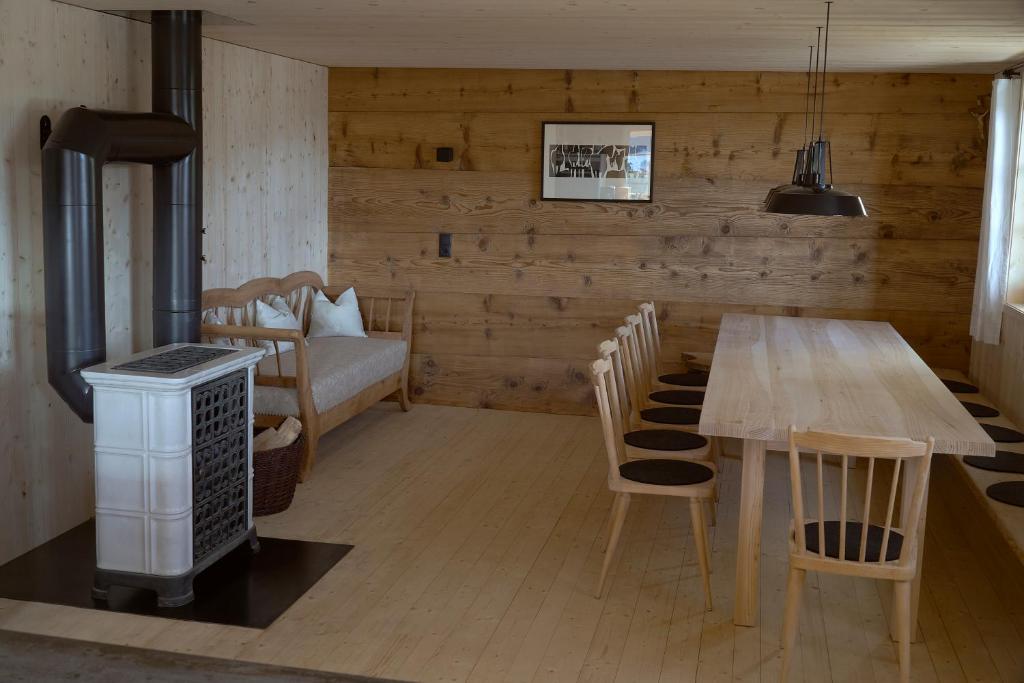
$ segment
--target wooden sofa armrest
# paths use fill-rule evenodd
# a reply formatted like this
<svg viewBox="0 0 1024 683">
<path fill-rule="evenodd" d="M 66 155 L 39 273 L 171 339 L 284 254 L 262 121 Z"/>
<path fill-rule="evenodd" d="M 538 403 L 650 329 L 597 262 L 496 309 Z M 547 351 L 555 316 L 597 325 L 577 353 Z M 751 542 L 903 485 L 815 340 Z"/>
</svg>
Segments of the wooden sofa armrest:
<svg viewBox="0 0 1024 683">
<path fill-rule="evenodd" d="M 295 354 L 295 376 L 284 375 L 281 369 L 280 354 L 274 354 L 277 361 L 277 376 L 256 376 L 255 380 L 258 385 L 294 388 L 298 389 L 301 405 L 304 394 L 311 404 L 311 391 L 308 366 L 308 356 L 303 334 L 300 330 L 247 326 L 212 324 L 202 324 L 201 335 L 209 337 L 218 337 L 232 339 L 246 339 L 252 341 L 293 342 Z"/>
</svg>

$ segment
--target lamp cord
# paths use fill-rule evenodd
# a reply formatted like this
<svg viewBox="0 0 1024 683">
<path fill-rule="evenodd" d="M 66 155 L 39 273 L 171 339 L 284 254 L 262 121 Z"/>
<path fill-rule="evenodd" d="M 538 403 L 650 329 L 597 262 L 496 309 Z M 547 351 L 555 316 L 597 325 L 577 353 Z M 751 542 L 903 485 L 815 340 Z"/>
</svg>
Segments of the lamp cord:
<svg viewBox="0 0 1024 683">
<path fill-rule="evenodd" d="M 825 82 L 827 66 L 828 46 L 830 15 L 831 4 L 833 0 L 827 0 L 825 3 L 827 8 L 826 13 L 825 38 L 822 65 L 822 82 L 821 105 L 819 115 L 820 117 L 818 129 L 818 140 L 822 140 L 825 102 Z"/>
</svg>

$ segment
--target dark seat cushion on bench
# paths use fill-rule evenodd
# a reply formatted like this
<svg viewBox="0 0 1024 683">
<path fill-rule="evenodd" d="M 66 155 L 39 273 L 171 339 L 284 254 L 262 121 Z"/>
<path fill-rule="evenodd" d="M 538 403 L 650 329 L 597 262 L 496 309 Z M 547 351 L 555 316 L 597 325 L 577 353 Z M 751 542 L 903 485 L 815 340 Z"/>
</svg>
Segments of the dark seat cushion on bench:
<svg viewBox="0 0 1024 683">
<path fill-rule="evenodd" d="M 621 476 L 632 481 L 649 484 L 669 486 L 690 485 L 700 484 L 713 478 L 713 471 L 705 465 L 692 461 L 661 459 L 645 459 L 629 461 L 620 465 L 619 470 Z"/>
<path fill-rule="evenodd" d="M 638 448 L 648 450 L 675 451 L 684 451 L 702 448 L 708 444 L 708 440 L 703 436 L 689 432 L 677 430 L 657 429 L 648 429 L 629 432 L 624 435 L 625 444 Z"/>
<path fill-rule="evenodd" d="M 686 426 L 699 424 L 701 412 L 700 408 L 676 407 L 661 407 L 651 408 L 640 411 L 640 419 L 650 422 L 661 424 L 669 424 Z"/>
<path fill-rule="evenodd" d="M 1024 507 L 1024 481 L 1016 480 L 1018 481 L 1006 481 L 993 484 L 986 489 L 986 494 L 994 500 L 1010 505 L 1018 507 Z"/>
<path fill-rule="evenodd" d="M 860 544 L 862 531 L 862 523 L 846 521 L 846 535 L 845 560 L 859 561 Z M 884 528 L 870 523 L 867 535 L 865 560 L 869 562 L 877 562 L 881 554 Z M 840 521 L 824 521 L 825 555 L 839 560 L 840 532 Z M 819 553 L 818 522 L 810 522 L 805 524 L 806 549 L 810 552 Z M 899 532 L 891 531 L 886 556 L 886 561 L 898 560 L 904 539 Z"/>
<path fill-rule="evenodd" d="M 1007 451 L 997 451 L 994 457 L 984 456 L 965 456 L 962 461 L 968 465 L 977 468 L 995 472 L 1019 474 L 1024 474 L 1024 454 Z"/>
<path fill-rule="evenodd" d="M 984 424 L 980 424 L 983 429 L 995 442 L 1006 443 L 1016 443 L 1024 441 L 1024 434 L 1014 429 L 1009 428 L 996 425 Z"/>
</svg>

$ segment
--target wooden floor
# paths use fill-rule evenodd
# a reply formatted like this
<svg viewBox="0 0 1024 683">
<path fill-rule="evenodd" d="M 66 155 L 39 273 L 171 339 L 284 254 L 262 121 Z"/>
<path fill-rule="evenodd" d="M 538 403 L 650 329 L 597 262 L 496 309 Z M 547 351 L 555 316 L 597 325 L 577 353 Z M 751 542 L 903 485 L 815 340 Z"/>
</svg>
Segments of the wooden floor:
<svg viewBox="0 0 1024 683">
<path fill-rule="evenodd" d="M 355 544 L 355 549 L 297 604 L 265 632 L 0 600 L 0 628 L 219 657 L 410 680 L 445 681 L 777 681 L 784 586 L 789 497 L 784 454 L 769 454 L 762 567 L 761 626 L 754 628 L 733 627 L 731 620 L 740 461 L 724 460 L 718 527 L 713 530 L 713 612 L 705 612 L 685 501 L 640 499 L 632 505 L 607 596 L 597 601 L 592 593 L 600 563 L 604 525 L 612 499 L 605 486 L 607 467 L 595 418 L 506 412 L 418 405 L 406 415 L 382 404 L 323 438 L 319 463 L 288 512 L 258 521 L 261 534 Z M 939 461 L 933 480 L 921 614 L 922 641 L 913 647 L 914 681 L 1024 681 L 1024 583 L 1017 560 L 1004 550 L 957 470 Z M 795 680 L 868 682 L 896 680 L 895 651 L 886 633 L 890 590 L 869 581 L 810 575 L 805 596 Z"/>
</svg>

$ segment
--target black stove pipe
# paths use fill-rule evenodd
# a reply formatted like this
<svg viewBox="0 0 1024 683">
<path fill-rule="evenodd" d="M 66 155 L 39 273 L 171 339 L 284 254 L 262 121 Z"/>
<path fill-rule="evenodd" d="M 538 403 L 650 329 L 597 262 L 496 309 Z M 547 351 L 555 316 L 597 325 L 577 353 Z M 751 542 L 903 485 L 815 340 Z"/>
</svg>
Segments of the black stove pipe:
<svg viewBox="0 0 1024 683">
<path fill-rule="evenodd" d="M 195 130 L 195 149 L 181 160 L 169 165 L 157 165 L 153 172 L 153 340 L 156 347 L 175 342 L 197 342 L 200 338 L 202 231 L 202 96 L 201 11 L 153 11 L 152 16 L 152 111 L 177 115 Z"/>
<path fill-rule="evenodd" d="M 154 113 L 120 112 L 78 108 L 67 111 L 60 118 L 42 151 L 42 179 L 48 382 L 82 420 L 92 422 L 92 390 L 79 374 L 80 369 L 106 360 L 104 296 L 102 169 L 106 163 L 129 162 L 153 164 L 154 282 L 154 342 L 199 341 L 199 302 L 201 294 L 201 12 L 193 11 L 153 12 L 152 27 Z"/>
</svg>

